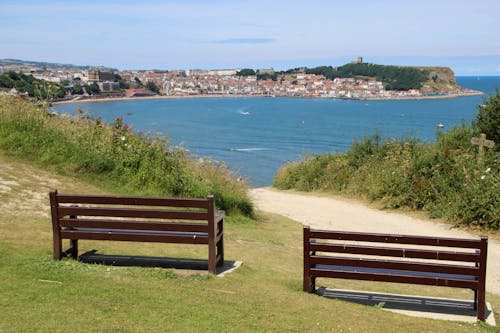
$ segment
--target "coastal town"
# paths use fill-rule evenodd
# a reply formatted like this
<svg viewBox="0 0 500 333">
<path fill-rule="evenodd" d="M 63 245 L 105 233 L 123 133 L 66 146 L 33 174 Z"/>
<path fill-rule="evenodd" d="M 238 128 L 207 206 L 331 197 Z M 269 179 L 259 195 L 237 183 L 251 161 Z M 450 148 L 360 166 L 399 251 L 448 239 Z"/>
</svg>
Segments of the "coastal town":
<svg viewBox="0 0 500 333">
<path fill-rule="evenodd" d="M 173 70 L 115 70 L 103 67 L 82 69 L 78 67 L 70 68 L 59 68 L 24 65 L 8 66 L 0 66 L 0 74 L 13 71 L 32 76 L 37 79 L 64 85 L 64 97 L 59 99 L 66 101 L 78 99 L 150 97 L 182 97 L 211 96 L 215 97 L 246 96 L 318 98 L 360 99 L 365 100 L 388 99 L 450 98 L 454 97 L 480 94 L 479 92 L 460 87 L 455 83 L 454 78 L 441 78 L 442 73 L 438 71 L 432 73 L 434 81 L 439 80 L 447 83 L 446 89 L 424 89 L 392 90 L 387 88 L 384 82 L 364 77 L 337 77 L 331 80 L 324 75 L 308 73 L 306 68 L 298 68 L 284 72 L 276 72 L 273 68 L 252 70 L 245 69 Z M 13 88 L 8 91 L 0 91 L 4 94 L 20 94 L 27 93 Z M 90 89 L 88 85 L 93 85 L 94 89 Z M 363 62 L 361 57 L 357 63 Z"/>
</svg>

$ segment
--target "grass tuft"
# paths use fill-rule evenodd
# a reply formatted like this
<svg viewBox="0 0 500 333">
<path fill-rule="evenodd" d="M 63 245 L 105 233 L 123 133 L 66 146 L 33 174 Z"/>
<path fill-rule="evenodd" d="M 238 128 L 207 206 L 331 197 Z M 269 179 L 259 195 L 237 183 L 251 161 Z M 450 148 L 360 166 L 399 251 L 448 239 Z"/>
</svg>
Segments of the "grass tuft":
<svg viewBox="0 0 500 333">
<path fill-rule="evenodd" d="M 12 156 L 22 158 L 67 175 L 78 175 L 105 189 L 112 189 L 116 192 L 137 195 L 160 196 L 205 197 L 209 194 L 215 194 L 216 205 L 230 214 L 253 216 L 253 206 L 247 194 L 247 184 L 232 174 L 224 164 L 205 159 L 196 159 L 185 150 L 173 148 L 166 137 L 137 133 L 119 117 L 110 124 L 105 124 L 99 119 L 92 119 L 84 115 L 76 117 L 54 115 L 42 107 L 37 107 L 22 99 L 0 96 L 0 149 Z"/>
</svg>

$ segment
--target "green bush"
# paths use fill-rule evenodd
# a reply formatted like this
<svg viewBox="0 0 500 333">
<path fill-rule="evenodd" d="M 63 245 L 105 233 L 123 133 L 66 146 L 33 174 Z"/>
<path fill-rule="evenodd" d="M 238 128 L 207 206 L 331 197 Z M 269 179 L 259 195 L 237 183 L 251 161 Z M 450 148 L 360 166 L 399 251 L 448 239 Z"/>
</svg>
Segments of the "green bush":
<svg viewBox="0 0 500 333">
<path fill-rule="evenodd" d="M 478 133 L 477 127 L 463 124 L 444 133 L 438 131 L 436 143 L 424 143 L 412 138 L 383 141 L 379 133 L 355 142 L 345 154 L 328 154 L 320 156 L 309 156 L 298 162 L 291 162 L 281 168 L 273 180 L 273 186 L 282 189 L 313 190 L 347 194 L 381 202 L 388 208 L 406 207 L 426 211 L 434 218 L 443 217 L 462 225 L 468 225 L 492 229 L 500 229 L 500 183 L 498 154 L 495 150 L 486 149 L 482 162 L 477 162 L 477 146 L 471 145 L 471 138 Z M 489 113 L 476 123 L 491 124 L 497 113 L 491 112 L 498 96 L 498 92 L 481 110 L 489 109 Z"/>
<path fill-rule="evenodd" d="M 42 107 L 37 107 L 19 98 L 0 97 L 0 149 L 12 155 L 33 161 L 67 174 L 79 174 L 106 188 L 113 187 L 118 192 L 146 195 L 192 197 L 204 197 L 209 194 L 214 194 L 217 206 L 231 214 L 253 215 L 253 207 L 247 193 L 247 185 L 230 172 L 224 164 L 204 159 L 197 159 L 186 150 L 173 148 L 165 137 L 159 137 L 135 132 L 120 118 L 115 119 L 112 124 L 105 124 L 99 119 L 91 119 L 83 115 L 74 117 L 68 116 L 60 116 L 49 113 Z"/>
<path fill-rule="evenodd" d="M 499 151 L 500 149 L 500 92 L 497 87 L 495 94 L 491 96 L 482 104 L 478 106 L 478 111 L 474 125 L 476 133 L 485 133 L 487 138 L 493 140 L 496 144 L 495 150 Z"/>
</svg>

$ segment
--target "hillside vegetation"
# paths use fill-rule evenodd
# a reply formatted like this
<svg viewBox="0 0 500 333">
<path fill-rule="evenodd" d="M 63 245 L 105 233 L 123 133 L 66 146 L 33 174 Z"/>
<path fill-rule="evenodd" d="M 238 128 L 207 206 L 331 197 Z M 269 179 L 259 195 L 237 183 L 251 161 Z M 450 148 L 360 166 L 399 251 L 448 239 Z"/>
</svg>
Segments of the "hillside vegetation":
<svg viewBox="0 0 500 333">
<path fill-rule="evenodd" d="M 11 71 L 9 72 L 0 74 L 0 90 L 16 89 L 20 94 L 26 94 L 31 97 L 35 97 L 39 100 L 44 100 L 62 98 L 65 96 L 65 91 L 62 85 L 55 83 L 37 79 L 31 75 L 27 75 Z"/>
<path fill-rule="evenodd" d="M 351 63 L 335 68 L 328 66 L 324 66 L 307 69 L 305 73 L 323 75 L 329 79 L 340 78 L 345 78 L 368 77 L 373 78 L 384 83 L 386 90 L 399 90 L 420 89 L 425 82 L 429 80 L 429 73 L 427 70 L 415 67 L 390 66 L 367 63 Z"/>
<path fill-rule="evenodd" d="M 39 107 L 19 98 L 0 96 L 0 149 L 7 154 L 31 161 L 63 174 L 79 175 L 104 188 L 113 188 L 119 192 L 137 195 L 204 197 L 209 194 L 215 194 L 217 206 L 231 214 L 253 215 L 253 208 L 247 193 L 247 185 L 230 172 L 224 164 L 207 159 L 198 159 L 185 150 L 171 147 L 167 138 L 137 133 L 120 118 L 108 125 L 97 119 L 91 119 L 83 114 L 79 117 L 61 116 L 47 112 L 46 107 Z"/>
<path fill-rule="evenodd" d="M 283 166 L 274 178 L 273 185 L 280 189 L 295 189 L 305 191 L 324 191 L 345 194 L 382 202 L 388 208 L 408 207 L 412 209 L 427 211 L 432 218 L 442 217 L 461 225 L 467 225 L 490 229 L 500 229 L 500 173 L 498 141 L 495 149 L 486 149 L 482 160 L 478 163 L 478 147 L 471 144 L 471 138 L 482 132 L 489 138 L 497 140 L 500 126 L 500 95 L 499 90 L 479 107 L 477 119 L 471 124 L 465 124 L 451 129 L 446 133 L 438 132 L 436 143 L 426 143 L 412 138 L 401 140 L 383 140 L 379 133 L 355 142 L 347 152 L 305 157 L 302 161 L 289 163 Z"/>
</svg>

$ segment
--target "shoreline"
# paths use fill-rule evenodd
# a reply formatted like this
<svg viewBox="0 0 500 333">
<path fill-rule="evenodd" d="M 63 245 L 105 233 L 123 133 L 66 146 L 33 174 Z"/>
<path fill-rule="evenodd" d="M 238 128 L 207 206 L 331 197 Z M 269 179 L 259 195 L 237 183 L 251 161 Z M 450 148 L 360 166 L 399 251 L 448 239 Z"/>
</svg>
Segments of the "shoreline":
<svg viewBox="0 0 500 333">
<path fill-rule="evenodd" d="M 411 96 L 389 97 L 372 97 L 353 99 L 355 98 L 347 98 L 347 100 L 404 100 L 423 100 L 446 99 L 450 99 L 462 97 L 479 96 L 485 95 L 480 91 L 470 90 L 464 93 L 443 95 Z"/>
<path fill-rule="evenodd" d="M 123 101 L 154 100 L 157 99 L 184 99 L 207 98 L 270 98 L 289 98 L 312 99 L 337 99 L 341 100 L 380 101 L 418 100 L 452 99 L 461 97 L 480 96 L 485 94 L 480 91 L 470 90 L 464 93 L 446 95 L 426 96 L 409 96 L 387 97 L 382 96 L 378 97 L 353 98 L 335 97 L 307 96 L 280 96 L 258 95 L 196 95 L 180 96 L 160 95 L 133 97 L 122 96 L 104 97 L 98 97 L 76 98 L 68 100 L 56 101 L 50 103 L 54 105 L 65 104 L 88 103 L 104 102 Z"/>
</svg>

